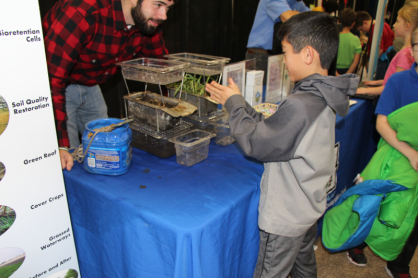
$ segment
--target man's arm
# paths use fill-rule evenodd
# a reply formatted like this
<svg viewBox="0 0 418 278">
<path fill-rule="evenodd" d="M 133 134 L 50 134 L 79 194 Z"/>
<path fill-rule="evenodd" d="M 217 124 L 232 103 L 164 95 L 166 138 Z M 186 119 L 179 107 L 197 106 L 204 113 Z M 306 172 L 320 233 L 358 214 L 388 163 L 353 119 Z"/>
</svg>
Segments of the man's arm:
<svg viewBox="0 0 418 278">
<path fill-rule="evenodd" d="M 290 11 L 283 12 L 279 17 L 282 22 L 285 22 L 293 16 L 299 13 L 298 11 L 294 11 L 290 10 Z"/>
<path fill-rule="evenodd" d="M 387 120 L 387 116 L 378 114 L 377 118 L 376 127 L 377 130 L 384 140 L 390 145 L 401 153 L 406 157 L 407 157 L 413 169 L 418 170 L 418 152 L 406 143 L 397 139 L 397 134 L 390 126 Z"/>
<path fill-rule="evenodd" d="M 87 31 L 90 26 L 82 15 L 78 12 L 76 8 L 69 6 L 53 19 L 51 23 L 47 22 L 47 18 L 45 18 L 43 24 L 45 32 L 44 35 L 47 62 L 51 91 L 58 141 L 60 147 L 69 146 L 69 142 L 66 125 L 65 94 L 65 90 L 68 80 L 70 71 L 72 70 L 76 63 L 77 58 L 85 41 L 88 39 Z"/>
<path fill-rule="evenodd" d="M 50 14 L 45 17 L 43 22 L 44 32 L 44 39 L 47 61 L 48 71 L 50 82 L 51 92 L 58 142 L 59 147 L 70 147 L 66 124 L 65 95 L 65 90 L 69 75 L 76 62 L 76 60 L 84 42 L 88 37 L 86 33 L 89 27 L 84 17 L 73 7 L 69 7 L 65 10 L 62 10 L 58 17 L 54 14 Z M 59 151 L 62 169 L 72 170 L 73 165 L 73 158 L 67 150 L 61 149 Z M 48 18 L 48 16 L 54 16 L 54 18 Z"/>
<path fill-rule="evenodd" d="M 277 18 L 279 18 L 283 23 L 294 15 L 299 13 L 300 12 L 307 11 L 310 9 L 301 1 L 302 2 L 297 1 L 291 6 L 289 6 L 288 2 L 285 0 L 268 0 L 267 5 L 266 12 L 273 22 L 277 22 Z"/>
</svg>

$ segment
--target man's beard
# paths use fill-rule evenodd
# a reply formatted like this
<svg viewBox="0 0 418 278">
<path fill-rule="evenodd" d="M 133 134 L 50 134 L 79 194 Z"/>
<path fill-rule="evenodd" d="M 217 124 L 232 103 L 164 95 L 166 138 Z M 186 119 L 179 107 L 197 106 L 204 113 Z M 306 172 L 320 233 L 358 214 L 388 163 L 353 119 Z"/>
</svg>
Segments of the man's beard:
<svg viewBox="0 0 418 278">
<path fill-rule="evenodd" d="M 150 18 L 146 18 L 143 14 L 141 10 L 141 5 L 142 1 L 138 0 L 138 2 L 136 6 L 131 9 L 131 14 L 134 21 L 136 27 L 139 29 L 141 33 L 148 36 L 154 34 L 156 30 L 160 25 L 163 21 L 164 20 L 154 20 L 152 21 L 156 22 L 160 24 L 156 26 L 151 25 L 150 27 L 148 24 L 148 20 L 149 22 Z"/>
</svg>

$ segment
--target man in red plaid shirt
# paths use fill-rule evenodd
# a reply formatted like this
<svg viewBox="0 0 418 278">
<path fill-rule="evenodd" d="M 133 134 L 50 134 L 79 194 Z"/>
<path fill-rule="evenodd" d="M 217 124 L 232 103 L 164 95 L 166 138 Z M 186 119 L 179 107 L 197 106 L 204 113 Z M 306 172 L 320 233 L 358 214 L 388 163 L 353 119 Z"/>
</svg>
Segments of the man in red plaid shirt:
<svg viewBox="0 0 418 278">
<path fill-rule="evenodd" d="M 107 109 L 99 85 L 116 73 L 118 69 L 117 62 L 144 57 L 161 58 L 168 53 L 162 35 L 161 23 L 167 18 L 167 11 L 177 0 L 59 0 L 43 19 L 42 23 L 44 31 L 46 54 L 59 147 L 62 167 L 70 171 L 73 165 L 73 160 L 66 147 L 75 147 L 79 145 L 79 133 L 83 135 L 85 123 L 100 118 L 107 118 Z"/>
</svg>

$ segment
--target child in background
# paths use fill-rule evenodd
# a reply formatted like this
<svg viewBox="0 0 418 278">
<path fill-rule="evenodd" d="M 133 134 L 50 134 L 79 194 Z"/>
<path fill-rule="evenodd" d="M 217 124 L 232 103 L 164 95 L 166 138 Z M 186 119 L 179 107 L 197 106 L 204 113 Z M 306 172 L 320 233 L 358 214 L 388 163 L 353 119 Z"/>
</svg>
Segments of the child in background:
<svg viewBox="0 0 418 278">
<path fill-rule="evenodd" d="M 364 84 L 370 86 L 378 86 L 376 87 L 359 88 L 357 91 L 357 94 L 361 94 L 380 95 L 382 92 L 387 81 L 392 74 L 396 72 L 404 71 L 410 69 L 411 65 L 413 64 L 414 60 L 410 53 L 409 49 L 411 45 L 411 36 L 412 32 L 417 25 L 418 27 L 418 2 L 414 1 L 409 1 L 398 11 L 398 15 L 397 20 L 394 26 L 395 35 L 402 38 L 404 43 L 403 47 L 395 56 L 392 60 L 387 70 L 383 80 L 365 81 Z"/>
<path fill-rule="evenodd" d="M 363 11 L 359 11 L 356 15 L 356 21 L 355 28 L 360 31 L 369 35 L 368 38 L 369 43 L 367 45 L 367 55 L 370 56 L 371 46 L 371 42 L 373 35 L 375 25 L 371 16 L 367 12 Z M 380 56 L 387 51 L 389 47 L 393 45 L 394 33 L 386 22 L 384 22 L 383 31 L 381 38 L 378 56 Z M 376 79 L 381 79 L 383 78 L 387 68 L 387 61 L 383 61 L 379 59 L 376 71 Z"/>
<path fill-rule="evenodd" d="M 359 38 L 351 33 L 350 30 L 354 27 L 356 20 L 356 14 L 351 8 L 347 8 L 342 10 L 338 18 L 339 22 L 343 25 L 343 30 L 339 33 L 340 41 L 338 50 L 337 63 L 337 75 L 348 73 L 354 73 L 357 67 L 362 49 L 361 48 L 361 44 Z"/>
<path fill-rule="evenodd" d="M 313 248 L 317 233 L 317 221 L 324 213 L 326 206 L 326 188 L 335 169 L 336 154 L 334 150 L 336 113 L 344 117 L 349 111 L 349 95 L 354 95 L 359 79 L 355 75 L 347 74 L 339 77 L 327 76 L 329 68 L 338 51 L 339 34 L 335 23 L 331 17 L 322 12 L 305 12 L 293 16 L 280 27 L 278 36 L 282 44 L 285 62 L 291 81 L 297 82 L 291 95 L 280 103 L 276 112 L 266 119 L 246 102 L 231 78 L 228 87 L 212 82 L 206 85 L 206 89 L 214 100 L 224 105 L 230 115 L 229 122 L 232 135 L 246 154 L 263 162 L 265 167 L 261 183 L 258 224 L 260 231 L 260 248 L 254 278 L 269 277 L 287 277 L 290 272 L 293 278 L 305 277 L 317 277 L 315 254 Z"/>
<path fill-rule="evenodd" d="M 413 57 L 415 62 L 409 70 L 393 74 L 389 79 L 382 93 L 376 109 L 377 118 L 376 127 L 383 139 L 390 145 L 408 159 L 410 165 L 410 169 L 402 175 L 413 175 L 417 176 L 418 166 L 418 146 L 411 146 L 410 142 L 399 141 L 397 137 L 398 134 L 392 129 L 388 122 L 388 115 L 397 110 L 410 104 L 418 102 L 418 69 L 417 65 L 418 61 L 418 27 L 416 27 L 412 33 L 412 46 L 408 47 L 407 49 Z M 386 267 L 389 276 L 397 278 L 401 277 L 405 278 L 410 277 L 409 270 L 409 264 L 413 256 L 418 243 L 418 219 L 416 219 L 413 229 L 401 252 L 395 260 L 388 261 Z M 350 262 L 358 266 L 366 266 L 367 260 L 362 250 L 368 245 L 364 243 L 347 251 L 347 256 Z M 411 134 L 417 133 L 418 127 L 416 123 L 414 130 L 410 130 Z M 364 172 L 373 170 L 366 167 Z M 385 175 L 389 169 L 385 168 Z M 380 168 L 375 170 L 380 173 Z M 360 182 L 364 179 L 361 176 Z M 412 118 L 410 122 L 415 122 Z"/>
<path fill-rule="evenodd" d="M 358 30 L 363 32 L 369 34 L 369 40 L 372 40 L 375 24 L 370 15 L 365 11 L 358 11 L 356 14 L 356 22 L 355 26 Z M 389 26 L 385 21 L 379 49 L 379 56 L 386 52 L 389 47 L 393 45 L 394 33 Z M 371 45 L 372 44 L 368 45 L 367 53 L 370 55 Z"/>
</svg>

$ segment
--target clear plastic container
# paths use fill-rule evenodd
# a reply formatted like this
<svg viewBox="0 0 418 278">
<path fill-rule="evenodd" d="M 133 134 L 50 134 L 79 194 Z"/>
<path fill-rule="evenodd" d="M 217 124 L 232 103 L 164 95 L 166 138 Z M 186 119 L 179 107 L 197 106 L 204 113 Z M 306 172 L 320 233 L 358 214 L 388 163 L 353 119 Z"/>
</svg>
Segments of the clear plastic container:
<svg viewBox="0 0 418 278">
<path fill-rule="evenodd" d="M 187 53 L 181 53 L 165 55 L 168 59 L 173 60 L 181 61 L 190 63 L 190 67 L 184 69 L 186 72 L 196 74 L 208 76 L 216 75 L 221 74 L 226 63 L 230 62 L 230 58 L 220 57 L 207 55 Z"/>
<path fill-rule="evenodd" d="M 210 139 L 215 136 L 215 134 L 201 130 L 193 130 L 182 135 L 169 139 L 169 141 L 175 143 L 177 162 L 178 164 L 186 166 L 191 166 L 207 158 L 208 154 Z"/>
<path fill-rule="evenodd" d="M 231 134 L 229 124 L 217 124 L 219 125 L 215 125 L 215 130 L 216 136 L 215 141 L 216 139 L 216 144 L 224 146 L 226 146 L 231 144 L 236 141 L 235 140 Z"/>
<path fill-rule="evenodd" d="M 122 73 L 125 79 L 133 80 L 138 81 L 149 83 L 164 85 L 180 81 L 182 80 L 185 68 L 189 67 L 190 63 L 181 61 L 167 60 L 158 59 L 142 58 L 138 59 L 130 60 L 118 63 L 116 63 L 122 67 Z"/>
</svg>

